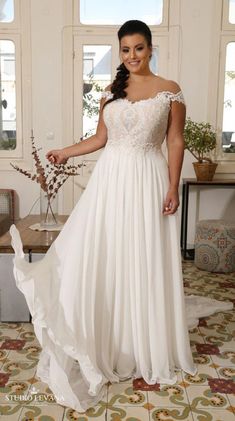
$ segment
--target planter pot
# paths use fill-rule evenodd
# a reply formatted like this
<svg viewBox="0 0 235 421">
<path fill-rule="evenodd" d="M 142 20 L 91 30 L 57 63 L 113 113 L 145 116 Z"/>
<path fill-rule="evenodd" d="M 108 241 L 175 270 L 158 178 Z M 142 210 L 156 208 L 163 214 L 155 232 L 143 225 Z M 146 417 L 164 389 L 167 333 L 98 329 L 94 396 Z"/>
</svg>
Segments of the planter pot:
<svg viewBox="0 0 235 421">
<path fill-rule="evenodd" d="M 213 178 L 218 164 L 216 163 L 203 162 L 201 163 L 197 162 L 193 162 L 194 170 L 198 181 L 211 181 Z"/>
<path fill-rule="evenodd" d="M 40 226 L 44 228 L 52 228 L 57 226 L 61 224 L 59 223 L 58 219 L 58 196 L 56 195 L 53 199 L 49 197 L 47 193 L 41 189 L 40 190 Z"/>
</svg>

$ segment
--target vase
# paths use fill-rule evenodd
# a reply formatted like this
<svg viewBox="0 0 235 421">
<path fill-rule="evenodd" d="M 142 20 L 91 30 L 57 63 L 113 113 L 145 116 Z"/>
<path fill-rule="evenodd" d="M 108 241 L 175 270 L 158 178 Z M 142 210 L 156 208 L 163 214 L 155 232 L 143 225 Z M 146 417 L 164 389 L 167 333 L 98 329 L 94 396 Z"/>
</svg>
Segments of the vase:
<svg viewBox="0 0 235 421">
<path fill-rule="evenodd" d="M 216 163 L 203 162 L 201 163 L 197 162 L 193 162 L 193 166 L 195 171 L 196 177 L 198 181 L 212 181 L 213 178 L 218 164 Z"/>
<path fill-rule="evenodd" d="M 50 229 L 56 227 L 61 224 L 58 220 L 58 195 L 56 195 L 52 198 L 48 193 L 41 189 L 40 190 L 40 225 L 41 227 Z"/>
</svg>

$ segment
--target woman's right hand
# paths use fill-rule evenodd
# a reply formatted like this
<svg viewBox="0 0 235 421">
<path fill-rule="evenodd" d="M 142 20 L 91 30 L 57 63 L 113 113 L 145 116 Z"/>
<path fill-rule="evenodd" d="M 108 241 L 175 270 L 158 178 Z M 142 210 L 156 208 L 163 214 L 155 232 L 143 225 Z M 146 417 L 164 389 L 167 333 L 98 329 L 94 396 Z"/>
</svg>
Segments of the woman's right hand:
<svg viewBox="0 0 235 421">
<path fill-rule="evenodd" d="M 63 150 L 64 149 L 58 149 L 54 150 L 51 150 L 47 152 L 46 157 L 50 162 L 50 163 L 55 164 L 66 164 L 68 159 L 68 158 Z"/>
</svg>

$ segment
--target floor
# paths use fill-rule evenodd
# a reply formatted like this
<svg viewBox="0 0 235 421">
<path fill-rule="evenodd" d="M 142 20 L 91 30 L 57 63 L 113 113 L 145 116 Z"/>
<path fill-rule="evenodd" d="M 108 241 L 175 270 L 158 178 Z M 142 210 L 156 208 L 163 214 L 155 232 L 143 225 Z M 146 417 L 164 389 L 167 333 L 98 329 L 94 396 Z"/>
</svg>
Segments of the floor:
<svg viewBox="0 0 235 421">
<path fill-rule="evenodd" d="M 201 319 L 198 327 L 190 332 L 192 353 L 199 369 L 199 375 L 192 377 L 182 372 L 178 372 L 178 382 L 173 385 L 159 385 L 149 386 L 141 379 L 120 384 L 107 385 L 107 398 L 95 407 L 82 414 L 61 405 L 56 404 L 52 393 L 46 384 L 37 380 L 35 374 L 40 348 L 39 344 L 35 337 L 33 327 L 30 323 L 0 323 L 0 410 L 1 420 L 16 421 L 66 421 L 72 420 L 83 421 L 94 419 L 106 421 L 169 421 L 173 420 L 200 421 L 235 421 L 235 311 L 219 312 L 210 317 Z M 235 304 L 235 273 L 226 275 L 208 273 L 196 269 L 193 262 L 184 261 L 183 265 L 185 293 L 209 296 L 220 300 L 232 300 Z"/>
</svg>

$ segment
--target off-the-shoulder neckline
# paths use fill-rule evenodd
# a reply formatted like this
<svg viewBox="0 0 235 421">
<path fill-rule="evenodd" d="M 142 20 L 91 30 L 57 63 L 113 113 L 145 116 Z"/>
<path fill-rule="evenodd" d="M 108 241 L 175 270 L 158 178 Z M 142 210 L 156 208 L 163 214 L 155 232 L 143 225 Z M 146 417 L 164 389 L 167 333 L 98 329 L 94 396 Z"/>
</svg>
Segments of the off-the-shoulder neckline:
<svg viewBox="0 0 235 421">
<path fill-rule="evenodd" d="M 132 101 L 126 97 L 124 98 L 118 98 L 119 100 L 123 100 L 129 102 L 131 104 L 139 103 L 149 101 L 154 100 L 160 96 L 160 95 L 165 94 L 169 94 L 173 96 L 173 97 L 178 95 L 182 95 L 182 90 L 179 91 L 175 93 L 172 92 L 167 90 L 163 90 L 158 92 L 152 97 L 141 99 L 134 101 Z M 107 94 L 111 94 L 113 93 L 109 90 L 103 91 L 109 93 Z"/>
</svg>

